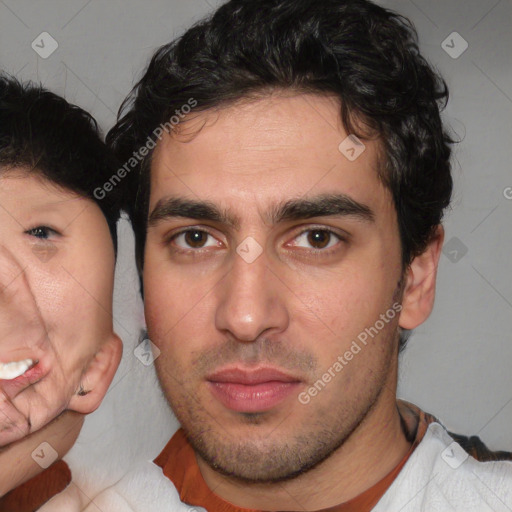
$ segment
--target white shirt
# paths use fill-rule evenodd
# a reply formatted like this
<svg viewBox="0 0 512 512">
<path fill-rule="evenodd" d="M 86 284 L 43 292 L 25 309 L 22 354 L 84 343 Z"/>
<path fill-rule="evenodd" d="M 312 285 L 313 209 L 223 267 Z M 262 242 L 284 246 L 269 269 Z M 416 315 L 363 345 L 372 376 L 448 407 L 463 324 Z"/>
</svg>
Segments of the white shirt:
<svg viewBox="0 0 512 512">
<path fill-rule="evenodd" d="M 430 424 L 424 437 L 385 494 L 374 508 L 372 512 L 415 512 L 419 511 L 432 512 L 512 512 L 512 462 L 507 461 L 493 462 L 479 462 L 465 452 L 449 435 L 439 423 L 434 422 Z"/>
<path fill-rule="evenodd" d="M 480 462 L 471 457 L 449 435 L 439 423 L 430 423 L 425 435 L 385 494 L 374 508 L 373 512 L 512 512 L 512 462 L 505 461 L 493 462 Z M 85 512 L 188 512 L 205 511 L 200 507 L 193 507 L 182 503 L 174 485 L 163 473 L 160 467 L 151 462 L 146 462 L 134 468 L 115 485 L 105 490 L 85 508 Z M 75 512 L 69 503 L 58 506 L 59 495 L 47 503 L 39 512 Z"/>
</svg>

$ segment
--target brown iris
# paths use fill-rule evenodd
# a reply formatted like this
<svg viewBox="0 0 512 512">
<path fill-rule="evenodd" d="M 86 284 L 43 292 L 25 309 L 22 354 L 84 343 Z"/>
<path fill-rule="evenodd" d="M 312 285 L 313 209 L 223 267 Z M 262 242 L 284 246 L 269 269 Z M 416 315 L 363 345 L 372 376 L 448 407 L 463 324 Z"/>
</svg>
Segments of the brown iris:
<svg viewBox="0 0 512 512">
<path fill-rule="evenodd" d="M 329 243 L 331 238 L 331 234 L 327 231 L 323 230 L 313 230 L 308 233 L 307 238 L 312 247 L 319 249 L 325 248 Z"/>
<path fill-rule="evenodd" d="M 207 240 L 208 234 L 203 231 L 187 231 L 185 234 L 185 242 L 191 247 L 195 248 L 199 248 L 203 247 Z"/>
</svg>

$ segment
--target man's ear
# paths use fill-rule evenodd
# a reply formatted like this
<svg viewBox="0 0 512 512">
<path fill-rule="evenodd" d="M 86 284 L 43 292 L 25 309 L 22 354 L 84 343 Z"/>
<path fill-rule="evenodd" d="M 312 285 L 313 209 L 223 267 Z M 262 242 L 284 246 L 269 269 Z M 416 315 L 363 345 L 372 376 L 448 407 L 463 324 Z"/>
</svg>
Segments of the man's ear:
<svg viewBox="0 0 512 512">
<path fill-rule="evenodd" d="M 90 414 L 99 407 L 112 381 L 120 362 L 122 354 L 122 340 L 114 332 L 103 344 L 94 356 L 82 377 L 80 388 L 73 396 L 69 402 L 68 409 L 84 414 Z"/>
<path fill-rule="evenodd" d="M 435 297 L 436 278 L 439 259 L 444 238 L 444 229 L 440 224 L 436 229 L 435 233 L 424 252 L 413 259 L 407 271 L 406 280 L 402 301 L 402 309 L 399 320 L 399 326 L 406 330 L 414 329 L 425 321 L 432 311 Z"/>
</svg>

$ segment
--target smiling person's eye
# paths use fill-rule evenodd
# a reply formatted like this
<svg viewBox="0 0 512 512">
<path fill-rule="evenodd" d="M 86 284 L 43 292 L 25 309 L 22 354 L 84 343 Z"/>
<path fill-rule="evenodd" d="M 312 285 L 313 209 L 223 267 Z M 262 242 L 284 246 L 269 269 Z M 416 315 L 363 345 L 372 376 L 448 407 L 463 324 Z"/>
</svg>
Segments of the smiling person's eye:
<svg viewBox="0 0 512 512">
<path fill-rule="evenodd" d="M 171 239 L 174 243 L 176 245 L 182 249 L 203 249 L 207 247 L 214 247 L 219 246 L 219 242 L 210 234 L 204 230 L 196 229 L 189 229 L 173 236 Z"/>
<path fill-rule="evenodd" d="M 311 229 L 304 231 L 296 237 L 290 245 L 295 247 L 310 248 L 318 250 L 322 250 L 330 248 L 334 246 L 343 239 L 335 233 L 327 229 L 321 229 Z"/>
<path fill-rule="evenodd" d="M 48 239 L 52 236 L 58 234 L 58 232 L 53 229 L 48 227 L 49 226 L 38 226 L 25 231 L 25 233 L 36 238 L 44 240 Z"/>
</svg>

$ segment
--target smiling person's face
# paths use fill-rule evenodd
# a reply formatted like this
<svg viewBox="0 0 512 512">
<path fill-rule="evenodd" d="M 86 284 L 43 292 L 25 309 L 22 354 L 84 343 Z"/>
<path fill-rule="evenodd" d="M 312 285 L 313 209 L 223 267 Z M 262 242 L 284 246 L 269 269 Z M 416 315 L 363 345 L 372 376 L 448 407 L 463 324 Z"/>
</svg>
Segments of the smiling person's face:
<svg viewBox="0 0 512 512">
<path fill-rule="evenodd" d="M 403 276 L 398 223 L 391 195 L 377 175 L 379 152 L 377 141 L 366 141 L 366 150 L 352 163 L 337 148 L 347 136 L 339 121 L 339 104 L 333 99 L 314 95 L 276 96 L 230 106 L 220 111 L 201 113 L 183 125 L 183 134 L 165 138 L 157 147 L 152 161 L 148 232 L 145 249 L 144 278 L 145 304 L 149 336 L 162 352 L 156 363 L 162 387 L 199 456 L 200 467 L 251 481 L 269 481 L 289 478 L 325 459 L 374 416 L 395 409 L 398 326 L 413 328 L 428 315 L 429 307 L 414 298 L 416 286 L 427 264 L 419 266 L 416 275 Z M 373 327 L 365 345 L 358 340 L 359 351 L 353 344 L 360 334 Z M 403 308 L 399 316 L 397 305 L 403 298 Z M 320 378 L 316 393 L 310 390 Z"/>
<path fill-rule="evenodd" d="M 99 207 L 92 201 L 55 186 L 35 173 L 19 169 L 0 172 L 0 255 L 2 262 L 1 280 L 0 343 L 0 447 L 39 429 L 67 408 L 86 414 L 99 405 L 113 377 L 121 356 L 121 342 L 112 330 L 112 298 L 115 258 L 113 245 L 107 223 Z"/>
</svg>

